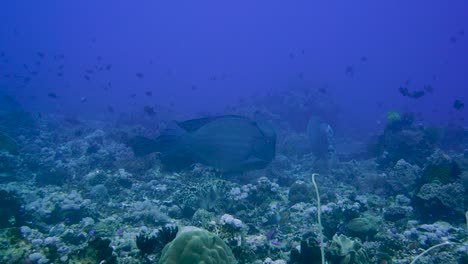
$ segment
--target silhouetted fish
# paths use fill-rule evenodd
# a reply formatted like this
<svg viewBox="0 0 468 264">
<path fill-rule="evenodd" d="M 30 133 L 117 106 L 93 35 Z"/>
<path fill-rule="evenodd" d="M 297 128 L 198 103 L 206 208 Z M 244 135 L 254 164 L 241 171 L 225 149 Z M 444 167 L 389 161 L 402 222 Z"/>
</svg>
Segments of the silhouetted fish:
<svg viewBox="0 0 468 264">
<path fill-rule="evenodd" d="M 450 39 L 449 39 L 452 44 L 457 42 L 457 37 L 455 36 L 451 36 Z"/>
<path fill-rule="evenodd" d="M 154 110 L 154 108 L 149 106 L 144 106 L 144 112 L 149 116 L 153 116 L 157 113 Z"/>
<path fill-rule="evenodd" d="M 146 91 L 145 94 L 147 96 L 152 96 L 152 92 L 150 91 Z"/>
<path fill-rule="evenodd" d="M 464 108 L 464 104 L 460 99 L 459 101 L 458 99 L 454 101 L 453 106 L 455 109 L 459 111 L 463 109 Z"/>
<path fill-rule="evenodd" d="M 136 73 L 136 77 L 140 78 L 144 78 L 144 74 L 142 73 Z"/>
<path fill-rule="evenodd" d="M 168 130 L 163 133 L 155 140 L 142 137 L 136 137 L 129 142 L 136 156 L 143 156 L 155 152 L 160 152 L 163 164 L 174 169 L 180 169 L 195 163 L 200 163 L 214 167 L 224 172 L 240 172 L 264 168 L 269 164 L 275 155 L 276 133 L 269 125 L 257 123 L 247 118 L 239 116 L 217 116 L 190 120 L 180 123 L 173 129 Z"/>
<path fill-rule="evenodd" d="M 55 99 L 57 98 L 57 97 L 56 93 L 50 92 L 49 94 L 48 92 L 48 97 Z"/>
<path fill-rule="evenodd" d="M 425 85 L 423 88 L 426 92 L 431 93 L 432 93 L 434 89 L 433 88 L 431 85 Z"/>
<path fill-rule="evenodd" d="M 345 69 L 345 74 L 350 77 L 353 77 L 354 75 L 354 66 L 350 65 L 351 66 L 347 66 Z"/>
<path fill-rule="evenodd" d="M 401 94 L 406 97 L 417 99 L 423 97 L 425 94 L 425 92 L 421 90 L 419 91 L 412 91 L 411 93 L 407 87 L 400 87 L 399 90 L 400 94 Z"/>
</svg>

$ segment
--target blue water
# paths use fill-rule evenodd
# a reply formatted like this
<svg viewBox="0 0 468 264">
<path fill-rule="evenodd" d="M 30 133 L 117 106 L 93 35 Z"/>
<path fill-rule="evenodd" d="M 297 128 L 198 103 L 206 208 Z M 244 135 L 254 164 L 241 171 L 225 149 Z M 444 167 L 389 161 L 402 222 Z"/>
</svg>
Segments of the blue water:
<svg viewBox="0 0 468 264">
<path fill-rule="evenodd" d="M 217 234 L 230 247 L 238 263 L 266 263 L 266 257 L 291 263 L 320 263 L 320 257 L 314 262 L 293 262 L 291 250 L 305 240 L 318 240 L 315 193 L 310 181 L 312 172 L 320 173 L 319 186 L 322 190 L 322 207 L 327 255 L 333 253 L 333 234 L 344 234 L 352 239 L 359 238 L 369 256 L 368 261 L 352 263 L 407 263 L 426 248 L 448 241 L 455 243 L 436 249 L 447 252 L 448 256 L 430 260 L 434 263 L 465 263 L 466 231 L 463 226 L 467 203 L 468 135 L 467 129 L 468 75 L 468 2 L 464 0 L 323 1 L 217 1 L 93 0 L 70 1 L 25 1 L 0 2 L 0 190 L 5 192 L 0 237 L 7 242 L 0 249 L 3 263 L 66 263 L 71 260 L 98 259 L 72 253 L 87 247 L 94 237 L 109 239 L 118 263 L 157 263 L 161 252 L 141 256 L 134 241 L 144 225 L 150 232 L 168 224 L 179 227 L 193 225 Z M 249 119 L 262 130 L 265 123 L 276 131 L 276 149 L 264 166 L 232 166 L 248 170 L 223 171 L 214 160 L 223 160 L 248 148 L 225 133 L 232 131 L 254 137 L 251 131 L 215 128 L 182 143 L 187 154 L 176 155 L 176 159 L 188 159 L 191 165 L 169 170 L 162 152 L 139 158 L 132 151 L 132 138 L 142 136 L 155 139 L 180 121 L 224 115 L 238 115 Z M 369 233 L 354 233 L 347 225 L 357 218 L 373 218 L 381 228 Z M 246 227 L 239 231 L 220 220 L 224 213 L 242 221 Z M 256 145 L 246 150 L 242 161 L 252 165 L 262 145 Z M 52 237 L 54 248 L 68 248 L 55 254 L 46 252 L 46 237 Z M 99 233 L 96 228 L 101 223 L 115 228 Z M 205 152 L 209 143 L 226 152 Z M 68 200 L 76 201 L 78 208 L 63 209 Z M 203 202 L 177 198 L 208 196 Z M 11 229 L 19 230 L 19 241 L 10 238 Z M 113 225 L 109 219 L 114 209 L 119 213 Z M 235 247 L 234 237 L 242 237 L 242 247 Z M 84 236 L 66 236 L 72 230 Z M 437 237 L 428 238 L 426 232 L 438 233 Z M 390 239 L 400 241 L 398 245 L 388 245 Z M 42 254 L 47 260 L 31 255 L 36 252 Z M 220 135 L 225 142 L 211 142 Z M 86 218 L 91 218 L 94 223 L 85 226 Z M 326 261 L 338 263 L 331 254 Z M 127 210 L 145 212 L 140 215 Z"/>
</svg>

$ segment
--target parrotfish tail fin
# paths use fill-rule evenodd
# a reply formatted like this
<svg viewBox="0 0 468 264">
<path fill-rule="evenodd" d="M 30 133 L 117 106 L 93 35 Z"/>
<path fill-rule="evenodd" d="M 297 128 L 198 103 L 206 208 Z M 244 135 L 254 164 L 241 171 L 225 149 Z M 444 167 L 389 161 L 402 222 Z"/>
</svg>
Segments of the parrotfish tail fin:
<svg viewBox="0 0 468 264">
<path fill-rule="evenodd" d="M 134 154 L 136 157 L 140 157 L 145 156 L 157 151 L 158 146 L 156 141 L 145 137 L 140 136 L 136 136 L 129 141 L 129 145 L 132 149 Z"/>
</svg>

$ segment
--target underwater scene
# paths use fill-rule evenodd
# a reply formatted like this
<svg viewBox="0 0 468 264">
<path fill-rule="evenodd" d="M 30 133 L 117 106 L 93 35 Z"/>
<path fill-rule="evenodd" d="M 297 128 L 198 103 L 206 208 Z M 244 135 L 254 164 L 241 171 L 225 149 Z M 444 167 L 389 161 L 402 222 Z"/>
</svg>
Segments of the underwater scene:
<svg viewBox="0 0 468 264">
<path fill-rule="evenodd" d="M 223 0 L 99 0 L 38 1 L 20 0 L 0 2 L 0 263 L 38 264 L 57 263 L 84 264 L 367 264 L 468 264 L 468 74 L 468 1 L 464 0 L 268 0 L 233 1 Z"/>
</svg>

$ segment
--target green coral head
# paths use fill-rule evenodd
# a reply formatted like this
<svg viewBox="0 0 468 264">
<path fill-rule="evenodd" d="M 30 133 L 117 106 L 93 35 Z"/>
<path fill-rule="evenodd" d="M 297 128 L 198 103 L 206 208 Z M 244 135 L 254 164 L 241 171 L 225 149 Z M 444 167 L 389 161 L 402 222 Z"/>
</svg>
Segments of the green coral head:
<svg viewBox="0 0 468 264">
<path fill-rule="evenodd" d="M 399 112 L 395 111 L 388 111 L 386 114 L 386 120 L 387 124 L 391 124 L 395 122 L 401 121 L 401 116 Z"/>
</svg>

